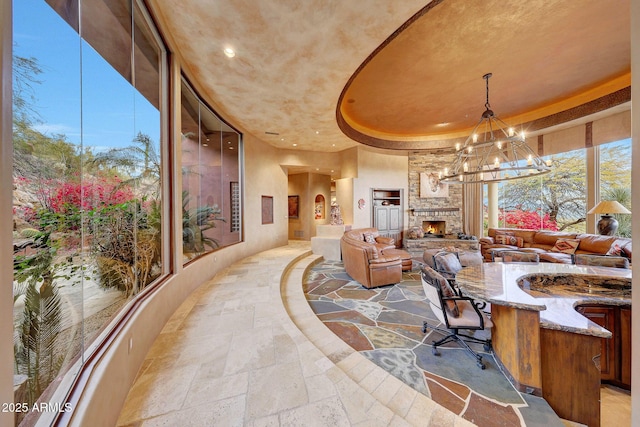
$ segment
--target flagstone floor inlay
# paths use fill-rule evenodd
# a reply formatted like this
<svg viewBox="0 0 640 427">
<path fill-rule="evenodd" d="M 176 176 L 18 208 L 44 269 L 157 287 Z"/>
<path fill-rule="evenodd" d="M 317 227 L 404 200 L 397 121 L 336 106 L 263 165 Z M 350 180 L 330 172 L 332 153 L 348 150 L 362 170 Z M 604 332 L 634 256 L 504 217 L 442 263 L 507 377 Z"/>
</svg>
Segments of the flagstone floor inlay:
<svg viewBox="0 0 640 427">
<path fill-rule="evenodd" d="M 402 283 L 367 290 L 347 275 L 341 262 L 325 261 L 312 267 L 303 281 L 303 287 L 308 303 L 321 321 L 346 343 L 377 365 L 441 405 L 479 426 L 532 426 L 541 425 L 563 427 L 563 423 L 543 399 L 533 396 L 524 396 L 515 389 L 499 368 L 492 354 L 484 351 L 481 345 L 473 345 L 474 350 L 482 352 L 486 370 L 479 369 L 472 357 L 455 343 L 450 343 L 440 347 L 441 356 L 433 355 L 430 343 L 442 336 L 437 331 L 429 330 L 425 334 L 421 331 L 424 320 L 434 324 L 438 323 L 425 297 L 418 269 L 403 273 Z M 479 331 L 475 335 L 482 337 L 489 332 Z"/>
</svg>

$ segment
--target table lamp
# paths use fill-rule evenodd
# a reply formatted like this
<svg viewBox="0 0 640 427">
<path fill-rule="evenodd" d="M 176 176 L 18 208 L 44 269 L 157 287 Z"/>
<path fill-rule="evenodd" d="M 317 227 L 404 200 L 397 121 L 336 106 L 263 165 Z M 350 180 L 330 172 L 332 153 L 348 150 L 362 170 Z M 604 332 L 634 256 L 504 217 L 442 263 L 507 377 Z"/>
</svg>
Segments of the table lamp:
<svg viewBox="0 0 640 427">
<path fill-rule="evenodd" d="M 600 235 L 606 235 L 611 236 L 615 234 L 618 228 L 618 221 L 610 214 L 631 214 L 630 211 L 617 201 L 601 201 L 588 212 L 588 214 L 601 214 L 601 217 L 597 225 L 598 231 Z"/>
</svg>

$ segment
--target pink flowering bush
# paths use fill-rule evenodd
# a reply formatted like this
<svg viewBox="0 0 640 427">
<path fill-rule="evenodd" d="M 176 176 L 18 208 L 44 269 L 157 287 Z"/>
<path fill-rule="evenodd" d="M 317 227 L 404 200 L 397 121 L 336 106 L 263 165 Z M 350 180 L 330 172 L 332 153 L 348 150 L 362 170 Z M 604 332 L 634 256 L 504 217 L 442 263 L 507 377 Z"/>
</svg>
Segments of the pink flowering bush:
<svg viewBox="0 0 640 427">
<path fill-rule="evenodd" d="M 542 229 L 554 231 L 558 231 L 558 226 L 556 221 L 550 218 L 549 214 L 545 214 L 542 216 L 538 213 L 533 211 L 513 210 L 511 211 L 501 211 L 499 214 L 499 221 L 505 224 L 505 227 L 511 228 L 528 229 Z"/>
<path fill-rule="evenodd" d="M 60 231 L 68 231 L 79 230 L 81 226 L 81 212 L 86 213 L 109 206 L 120 205 L 134 199 L 134 194 L 130 187 L 120 186 L 120 181 L 116 179 L 95 178 L 90 181 L 70 180 L 66 181 L 52 180 L 31 181 L 24 178 L 18 178 L 14 180 L 14 186 L 23 188 L 33 194 L 41 206 L 39 210 L 24 208 L 14 209 L 16 215 L 43 230 L 48 229 Z"/>
<path fill-rule="evenodd" d="M 56 213 L 75 213 L 79 209 L 86 211 L 101 207 L 120 204 L 133 199 L 133 193 L 130 188 L 117 188 L 118 182 L 110 183 L 103 179 L 95 182 L 85 182 L 81 183 L 65 182 L 60 185 L 51 192 L 50 199 L 50 207 Z"/>
</svg>

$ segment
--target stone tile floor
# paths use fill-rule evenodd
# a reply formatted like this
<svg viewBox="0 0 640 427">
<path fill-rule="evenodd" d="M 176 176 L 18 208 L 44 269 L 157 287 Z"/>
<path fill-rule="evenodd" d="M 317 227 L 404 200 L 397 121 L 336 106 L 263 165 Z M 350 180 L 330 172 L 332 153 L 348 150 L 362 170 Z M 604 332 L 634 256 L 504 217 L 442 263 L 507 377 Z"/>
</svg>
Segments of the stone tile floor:
<svg viewBox="0 0 640 427">
<path fill-rule="evenodd" d="M 374 364 L 335 335 L 320 321 L 307 303 L 302 287 L 304 273 L 322 257 L 311 253 L 309 242 L 291 242 L 286 246 L 272 249 L 238 261 L 204 283 L 187 298 L 167 323 L 149 351 L 115 424 L 122 427 L 199 426 L 272 426 L 347 427 L 472 426 L 470 422 L 453 413 Z"/>
<path fill-rule="evenodd" d="M 482 345 L 474 345 L 474 350 L 482 352 L 486 370 L 481 370 L 469 354 L 453 342 L 440 348 L 441 356 L 432 355 L 430 343 L 443 335 L 431 329 L 425 334 L 421 331 L 424 320 L 439 324 L 426 301 L 418 271 L 405 272 L 401 283 L 372 289 L 367 289 L 351 279 L 345 272 L 341 262 L 323 262 L 313 267 L 303 281 L 303 288 L 308 301 L 313 310 L 328 328 L 367 358 L 413 388 L 446 408 L 479 426 L 564 426 L 562 422 L 542 398 L 519 393 L 499 369 L 492 354 L 483 352 Z M 488 333 L 480 330 L 477 336 Z"/>
<path fill-rule="evenodd" d="M 548 408 L 542 399 L 517 394 L 513 389 L 498 390 L 486 379 L 495 377 L 503 385 L 493 362 L 487 356 L 488 368 L 481 372 L 470 357 L 452 348 L 447 350 L 449 362 L 435 361 L 427 349 L 432 337 L 423 337 L 420 329 L 425 312 L 417 275 L 413 273 L 391 293 L 391 286 L 370 291 L 350 281 L 338 265 L 322 264 L 320 256 L 311 254 L 310 242 L 290 241 L 289 245 L 265 251 L 232 264 L 190 295 L 167 323 L 150 350 L 127 397 L 116 425 L 124 427 L 181 426 L 380 426 L 457 426 L 489 425 L 553 425 Z M 332 327 L 355 333 L 363 350 L 356 350 L 332 332 L 310 307 L 303 291 L 303 282 L 316 289 L 312 304 L 325 305 L 326 312 L 320 316 L 334 318 Z M 621 392 L 603 393 L 603 401 L 614 402 L 615 424 L 603 421 L 603 427 L 629 425 L 630 397 Z M 351 312 L 349 320 L 340 320 L 339 307 Z M 416 388 L 397 378 L 397 374 L 404 375 Z M 393 347 L 388 343 L 402 343 L 408 347 Z M 509 424 L 515 415 L 521 423 Z M 372 296 L 366 300 L 353 295 Z"/>
</svg>

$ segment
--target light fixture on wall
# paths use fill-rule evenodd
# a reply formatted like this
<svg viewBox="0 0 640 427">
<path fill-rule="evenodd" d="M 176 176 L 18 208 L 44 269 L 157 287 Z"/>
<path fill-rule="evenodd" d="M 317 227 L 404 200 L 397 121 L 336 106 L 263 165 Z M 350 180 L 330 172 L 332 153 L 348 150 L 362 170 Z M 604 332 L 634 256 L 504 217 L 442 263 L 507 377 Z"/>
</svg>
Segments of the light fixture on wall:
<svg viewBox="0 0 640 427">
<path fill-rule="evenodd" d="M 489 103 L 489 78 L 493 75 L 489 73 L 483 76 L 486 82 L 486 98 L 485 109 L 480 120 L 463 144 L 456 144 L 456 157 L 451 165 L 440 172 L 439 180 L 450 183 L 472 183 L 495 182 L 544 174 L 550 171 L 551 163 L 540 158 L 526 143 L 524 132 L 518 133 L 494 114 Z"/>
<path fill-rule="evenodd" d="M 613 236 L 616 232 L 618 228 L 618 221 L 610 214 L 631 214 L 630 211 L 617 201 L 605 201 L 600 202 L 590 210 L 589 209 L 588 214 L 600 214 L 601 218 L 598 222 L 597 226 L 599 234 L 602 235 Z"/>
</svg>

